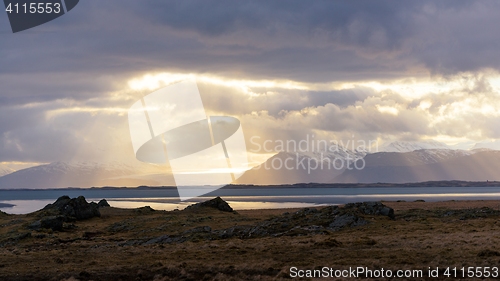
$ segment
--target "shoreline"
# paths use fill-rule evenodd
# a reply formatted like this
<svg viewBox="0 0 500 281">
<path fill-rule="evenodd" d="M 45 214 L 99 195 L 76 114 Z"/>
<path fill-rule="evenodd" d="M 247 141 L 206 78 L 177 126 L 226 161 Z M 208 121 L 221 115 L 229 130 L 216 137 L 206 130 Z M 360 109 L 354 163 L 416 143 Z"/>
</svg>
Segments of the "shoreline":
<svg viewBox="0 0 500 281">
<path fill-rule="evenodd" d="M 257 185 L 253 184 L 229 184 L 219 189 L 261 189 L 302 188 L 377 188 L 381 187 L 386 188 L 402 188 L 409 187 L 413 188 L 424 187 L 439 187 L 443 188 L 464 187 L 500 187 L 500 181 L 471 181 L 449 180 L 443 181 L 431 181 L 408 183 L 384 183 L 380 182 L 376 183 L 306 183 L 284 184 Z M 66 187 L 44 188 L 20 188 L 0 189 L 0 192 L 5 191 L 44 191 L 67 190 L 142 190 L 176 190 L 177 186 L 146 186 L 126 187 L 105 186 L 101 187 Z"/>
<path fill-rule="evenodd" d="M 398 199 L 392 200 L 386 196 L 382 197 L 356 196 L 337 196 L 333 199 L 329 196 L 280 196 L 246 197 L 240 197 L 222 196 L 222 198 L 233 206 L 235 210 L 240 211 L 265 210 L 282 210 L 302 208 L 316 208 L 328 206 L 341 206 L 349 203 L 362 202 L 381 202 L 385 204 L 410 205 L 413 203 L 422 203 L 435 204 L 441 206 L 452 206 L 464 204 L 468 204 L 471 202 L 481 202 L 489 207 L 494 207 L 496 203 L 488 204 L 484 202 L 495 202 L 500 201 L 497 196 L 472 196 L 469 194 L 465 197 L 452 197 L 444 195 L 439 196 L 425 195 L 419 195 L 406 195 L 404 199 Z M 150 206 L 159 211 L 165 211 L 182 210 L 190 205 L 208 200 L 214 197 L 200 197 L 193 200 L 181 202 L 174 198 L 105 198 L 113 208 L 120 209 L 129 210 L 146 206 Z M 53 202 L 56 199 L 45 199 L 43 200 L 4 200 L 4 202 L 0 202 L 0 210 L 7 214 L 18 215 L 25 215 L 33 213 Z M 98 202 L 101 198 L 96 197 L 88 199 L 91 201 Z M 397 198 L 403 198 L 399 194 Z"/>
</svg>

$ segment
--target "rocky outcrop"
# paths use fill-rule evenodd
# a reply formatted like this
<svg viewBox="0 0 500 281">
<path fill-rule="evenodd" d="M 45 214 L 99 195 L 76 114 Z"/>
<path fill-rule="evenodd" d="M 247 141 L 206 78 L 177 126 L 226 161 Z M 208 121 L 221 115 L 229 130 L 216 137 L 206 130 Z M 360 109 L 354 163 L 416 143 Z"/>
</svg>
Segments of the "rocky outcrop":
<svg viewBox="0 0 500 281">
<path fill-rule="evenodd" d="M 206 240 L 225 239 L 236 237 L 243 239 L 266 237 L 295 236 L 301 236 L 315 234 L 326 234 L 333 231 L 337 231 L 347 228 L 364 226 L 370 223 L 364 216 L 385 216 L 394 220 L 394 210 L 379 202 L 364 202 L 348 204 L 342 207 L 336 206 L 329 206 L 321 209 L 311 208 L 305 208 L 292 213 L 287 212 L 283 214 L 259 223 L 255 225 L 238 225 L 223 229 L 213 230 L 207 226 L 194 228 L 175 235 L 165 235 L 140 242 L 136 241 L 134 243 L 150 245 L 153 244 L 160 244 L 181 243 L 187 241 L 192 241 L 202 239 Z M 216 206 L 214 203 L 223 199 L 217 198 L 206 202 L 213 202 L 208 204 L 211 207 Z M 200 208 L 205 202 L 190 206 L 192 208 Z"/>
<path fill-rule="evenodd" d="M 101 216 L 99 209 L 98 204 L 94 203 L 88 203 L 83 196 L 76 198 L 71 198 L 67 196 L 62 196 L 56 200 L 53 204 L 49 204 L 41 210 L 35 213 L 39 219 L 26 226 L 32 230 L 50 229 L 54 231 L 59 231 L 63 230 L 64 222 L 71 222 L 77 220 L 83 220 Z M 66 228 L 70 228 L 72 225 L 66 225 Z"/>
<path fill-rule="evenodd" d="M 155 210 L 149 206 L 143 206 L 145 207 L 141 207 L 134 209 L 134 212 L 142 215 L 143 214 L 152 214 L 150 213 L 157 211 Z"/>
<path fill-rule="evenodd" d="M 334 230 L 339 230 L 345 227 L 352 227 L 361 226 L 365 225 L 369 223 L 368 221 L 358 216 L 356 216 L 352 214 L 342 214 L 334 219 L 328 226 L 329 229 Z"/>
<path fill-rule="evenodd" d="M 40 220 L 34 222 L 27 227 L 30 229 L 35 230 L 39 230 L 43 228 L 46 229 L 51 229 L 55 231 L 59 231 L 63 229 L 64 216 L 50 216 L 48 217 L 44 217 Z"/>
<path fill-rule="evenodd" d="M 386 206 L 380 202 L 361 202 L 359 203 L 350 203 L 345 205 L 344 208 L 347 209 L 354 209 L 359 211 L 364 214 L 371 215 L 378 215 L 387 216 L 393 219 L 395 218 L 394 211 L 392 208 Z"/>
<path fill-rule="evenodd" d="M 97 203 L 97 206 L 100 208 L 106 207 L 110 207 L 110 206 L 106 199 L 103 199 L 101 200 Z"/>
<path fill-rule="evenodd" d="M 194 210 L 202 208 L 214 208 L 224 212 L 233 212 L 233 210 L 226 201 L 219 197 L 215 197 L 217 198 L 203 202 L 194 204 L 187 207 L 186 210 Z"/>
<path fill-rule="evenodd" d="M 63 216 L 65 221 L 79 220 L 83 220 L 101 216 L 98 207 L 97 203 L 88 203 L 85 198 L 86 197 L 80 196 L 77 198 L 71 198 L 67 196 L 63 196 L 59 198 L 52 204 L 47 205 L 46 207 L 42 209 L 42 212 L 57 215 Z"/>
</svg>

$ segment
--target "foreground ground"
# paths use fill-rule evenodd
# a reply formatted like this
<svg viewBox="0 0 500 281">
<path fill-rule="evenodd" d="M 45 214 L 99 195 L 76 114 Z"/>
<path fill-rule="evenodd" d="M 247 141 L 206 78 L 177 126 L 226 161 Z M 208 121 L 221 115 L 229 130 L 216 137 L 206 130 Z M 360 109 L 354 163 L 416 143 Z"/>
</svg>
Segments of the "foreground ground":
<svg viewBox="0 0 500 281">
<path fill-rule="evenodd" d="M 155 211 L 149 208 L 129 210 L 106 207 L 100 209 L 101 217 L 64 223 L 62 230 L 28 228 L 42 215 L 38 213 L 26 215 L 9 215 L 0 213 L 0 280 L 210 280 L 285 280 L 290 278 L 290 268 L 307 269 L 320 269 L 325 266 L 340 269 L 362 266 L 372 269 L 422 269 L 426 275 L 429 267 L 440 267 L 439 278 L 397 278 L 387 280 L 443 280 L 444 267 L 500 267 L 500 201 L 451 201 L 434 203 L 420 202 L 381 202 L 394 210 L 395 218 L 378 214 L 361 214 L 356 210 L 338 220 L 339 211 L 333 208 L 281 210 L 263 210 L 226 212 L 213 208 L 197 208 L 181 211 Z M 332 214 L 337 216 L 335 224 L 327 221 Z M 473 280 L 459 277 L 446 280 Z M 379 277 L 365 280 L 385 280 Z"/>
</svg>

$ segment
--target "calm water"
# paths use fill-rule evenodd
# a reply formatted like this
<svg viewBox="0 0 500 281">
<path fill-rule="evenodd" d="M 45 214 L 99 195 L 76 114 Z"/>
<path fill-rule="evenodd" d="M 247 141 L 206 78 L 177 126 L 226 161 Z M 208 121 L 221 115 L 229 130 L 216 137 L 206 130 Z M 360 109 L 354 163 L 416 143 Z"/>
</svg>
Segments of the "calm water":
<svg viewBox="0 0 500 281">
<path fill-rule="evenodd" d="M 176 189 L 129 189 L 117 190 L 101 189 L 25 190 L 0 190 L 0 210 L 9 213 L 21 214 L 36 211 L 53 202 L 59 197 L 63 195 L 74 197 L 82 195 L 86 197 L 88 201 L 97 201 L 103 198 L 107 199 L 111 206 L 123 208 L 135 208 L 147 205 L 159 210 L 165 210 L 182 209 L 191 204 L 210 199 L 216 196 L 220 196 L 227 201 L 235 210 L 252 209 L 295 208 L 322 205 L 342 204 L 351 202 L 368 201 L 388 201 L 403 200 L 410 201 L 421 199 L 428 201 L 467 200 L 500 200 L 500 187 L 436 187 L 386 188 L 281 188 L 221 189 L 204 196 L 185 202 L 180 202 Z"/>
</svg>

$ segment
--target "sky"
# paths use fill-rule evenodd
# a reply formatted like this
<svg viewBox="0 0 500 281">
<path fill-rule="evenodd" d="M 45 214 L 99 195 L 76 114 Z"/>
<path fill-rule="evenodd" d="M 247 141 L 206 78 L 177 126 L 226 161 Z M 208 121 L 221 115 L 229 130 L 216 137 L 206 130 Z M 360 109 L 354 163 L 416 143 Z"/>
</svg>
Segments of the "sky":
<svg viewBox="0 0 500 281">
<path fill-rule="evenodd" d="M 96 162 L 117 161 L 136 162 L 128 129 L 127 112 L 134 102 L 161 87 L 187 79 L 197 79 L 205 108 L 210 114 L 233 116 L 240 119 L 248 146 L 251 137 L 257 136 L 262 140 L 300 140 L 310 135 L 329 140 L 376 140 L 381 143 L 399 140 L 437 140 L 450 145 L 500 140 L 500 37 L 496 30 L 500 23 L 500 1 L 232 1 L 190 0 L 176 1 L 86 0 L 62 17 L 43 25 L 15 34 L 11 32 L 6 13 L 0 12 L 0 163 L 15 168 L 58 161 L 85 161 Z M 268 154 L 256 151 L 264 160 Z"/>
</svg>

